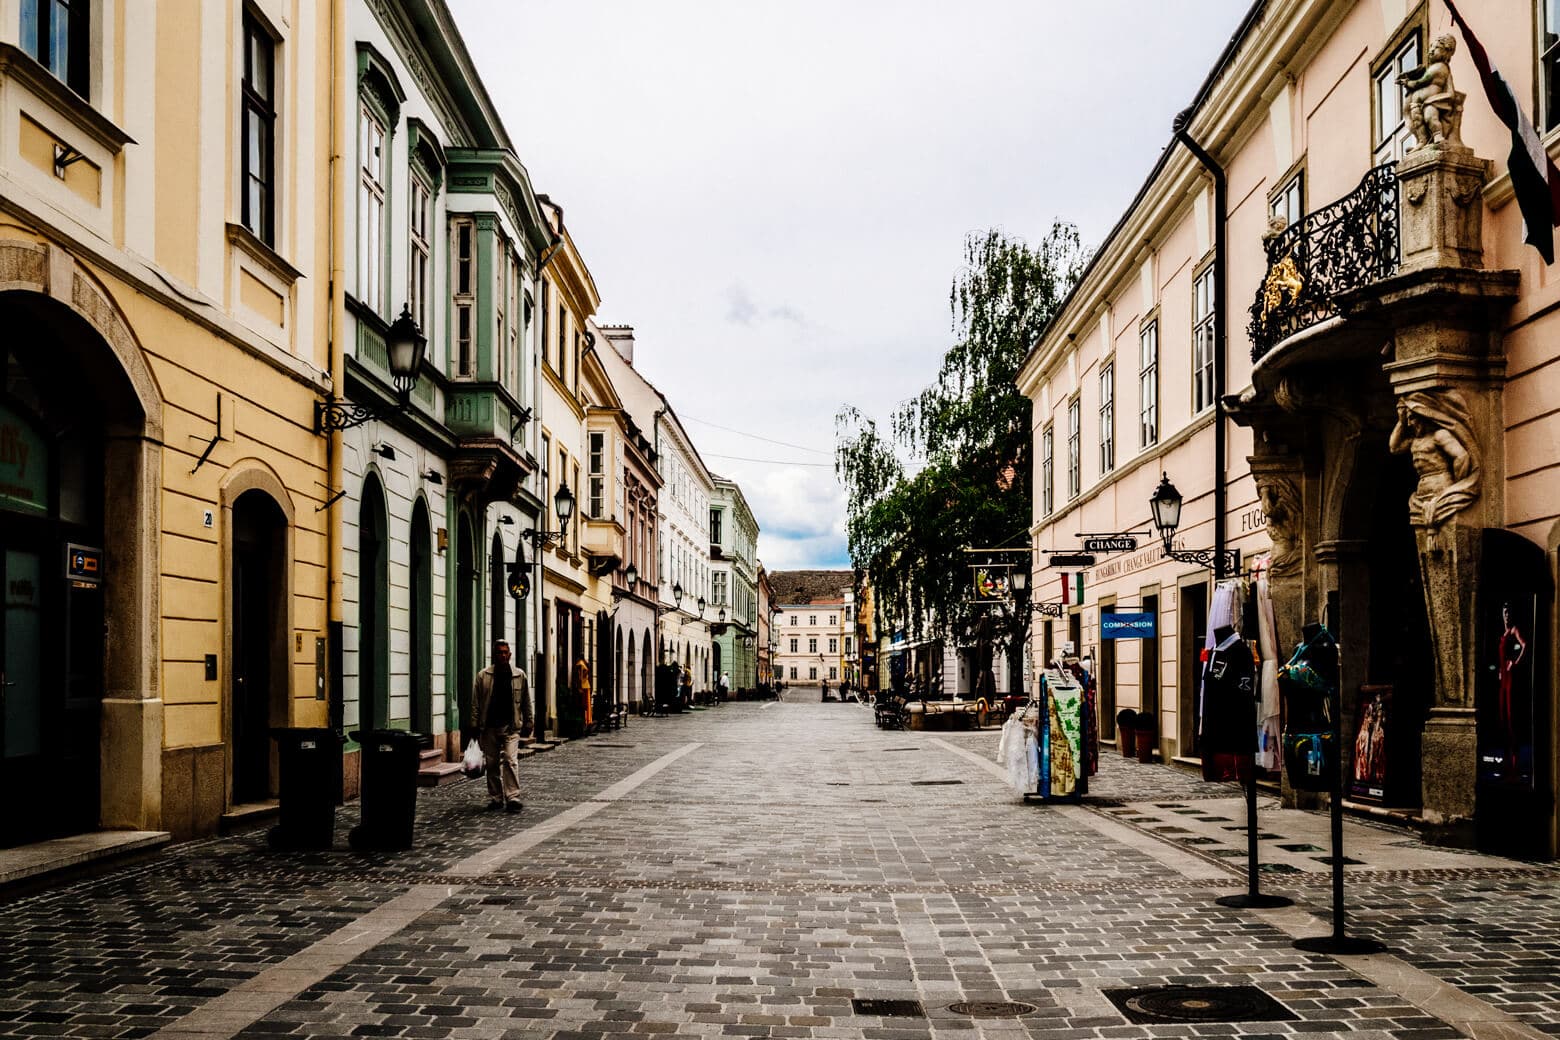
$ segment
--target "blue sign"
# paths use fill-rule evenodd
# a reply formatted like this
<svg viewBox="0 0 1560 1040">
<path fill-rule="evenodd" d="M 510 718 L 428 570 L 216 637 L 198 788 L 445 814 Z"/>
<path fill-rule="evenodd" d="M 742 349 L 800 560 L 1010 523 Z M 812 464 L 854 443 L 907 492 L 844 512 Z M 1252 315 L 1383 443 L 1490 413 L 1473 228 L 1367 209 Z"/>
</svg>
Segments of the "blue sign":
<svg viewBox="0 0 1560 1040">
<path fill-rule="evenodd" d="M 1157 636 L 1156 614 L 1136 611 L 1135 613 L 1104 613 L 1100 614 L 1101 624 L 1101 639 L 1110 639 L 1153 638 Z"/>
</svg>

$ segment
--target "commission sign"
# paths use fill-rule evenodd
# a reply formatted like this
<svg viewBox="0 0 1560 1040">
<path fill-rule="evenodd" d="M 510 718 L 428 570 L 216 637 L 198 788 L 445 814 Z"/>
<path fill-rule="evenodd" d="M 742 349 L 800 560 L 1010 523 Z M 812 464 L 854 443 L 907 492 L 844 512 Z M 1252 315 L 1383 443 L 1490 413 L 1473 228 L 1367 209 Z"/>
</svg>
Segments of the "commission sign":
<svg viewBox="0 0 1560 1040">
<path fill-rule="evenodd" d="M 1102 639 L 1154 638 L 1157 634 L 1156 614 L 1144 612 L 1132 613 L 1104 613 L 1100 615 Z"/>
</svg>

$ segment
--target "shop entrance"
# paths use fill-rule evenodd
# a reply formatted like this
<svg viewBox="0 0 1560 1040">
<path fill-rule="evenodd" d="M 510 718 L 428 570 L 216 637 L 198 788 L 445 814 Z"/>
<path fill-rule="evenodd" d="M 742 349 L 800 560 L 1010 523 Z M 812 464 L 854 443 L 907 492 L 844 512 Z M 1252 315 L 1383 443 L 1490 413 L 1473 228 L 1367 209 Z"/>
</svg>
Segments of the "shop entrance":
<svg viewBox="0 0 1560 1040">
<path fill-rule="evenodd" d="M 1180 729 L 1179 755 L 1195 758 L 1200 757 L 1199 738 L 1201 727 L 1201 697 L 1202 651 L 1206 642 L 1208 607 L 1208 587 L 1204 579 L 1180 588 L 1177 624 L 1180 632 L 1179 659 L 1179 716 L 1182 721 Z"/>
<path fill-rule="evenodd" d="M 286 553 L 287 519 L 278 504 L 262 490 L 248 490 L 239 496 L 233 506 L 231 721 L 232 804 L 264 801 L 276 795 L 276 763 L 270 729 L 286 725 L 288 681 L 286 615 L 287 596 Z"/>
<path fill-rule="evenodd" d="M 409 643 L 410 657 L 411 715 L 410 725 L 413 732 L 429 735 L 433 732 L 432 692 L 433 678 L 432 645 L 432 612 L 433 608 L 431 552 L 432 536 L 428 510 L 425 501 L 419 498 L 414 506 L 410 531 L 408 578 L 409 582 L 410 620 Z"/>
</svg>

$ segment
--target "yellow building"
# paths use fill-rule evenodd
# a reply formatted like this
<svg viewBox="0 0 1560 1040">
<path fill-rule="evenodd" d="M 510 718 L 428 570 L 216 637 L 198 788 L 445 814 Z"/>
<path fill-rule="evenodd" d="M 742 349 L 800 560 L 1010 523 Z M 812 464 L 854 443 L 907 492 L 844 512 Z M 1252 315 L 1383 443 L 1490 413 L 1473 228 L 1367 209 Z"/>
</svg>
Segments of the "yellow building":
<svg viewBox="0 0 1560 1040">
<path fill-rule="evenodd" d="M 327 442 L 314 432 L 314 404 L 329 390 L 326 288 L 337 263 L 329 230 L 340 217 L 326 203 L 332 152 L 325 107 L 307 102 L 330 82 L 330 6 L 289 1 L 120 3 L 22 4 L 0 30 L 0 313 L 7 377 L 0 406 L 0 535 L 5 596 L 3 780 L 7 791 L 29 790 L 0 809 L 0 845 L 101 828 L 161 829 L 184 835 L 214 831 L 224 814 L 275 795 L 273 725 L 325 723 L 323 666 L 327 583 Z"/>
</svg>

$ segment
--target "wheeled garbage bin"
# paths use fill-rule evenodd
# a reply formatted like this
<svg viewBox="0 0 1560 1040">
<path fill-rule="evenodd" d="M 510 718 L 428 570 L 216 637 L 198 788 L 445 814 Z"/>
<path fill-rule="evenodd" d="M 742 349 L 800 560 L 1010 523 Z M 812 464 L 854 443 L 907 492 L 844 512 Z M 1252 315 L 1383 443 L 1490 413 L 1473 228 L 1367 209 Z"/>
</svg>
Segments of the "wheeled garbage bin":
<svg viewBox="0 0 1560 1040">
<path fill-rule="evenodd" d="M 329 728 L 279 728 L 271 730 L 279 749 L 279 823 L 268 832 L 269 843 L 276 849 L 328 849 L 333 843 L 334 814 L 339 788 L 343 741 L 341 733 Z"/>
<path fill-rule="evenodd" d="M 419 734 L 395 730 L 354 731 L 352 737 L 360 743 L 360 825 L 352 829 L 348 838 L 354 849 L 397 850 L 412 846 L 417 794 L 417 776 L 422 738 Z"/>
</svg>

